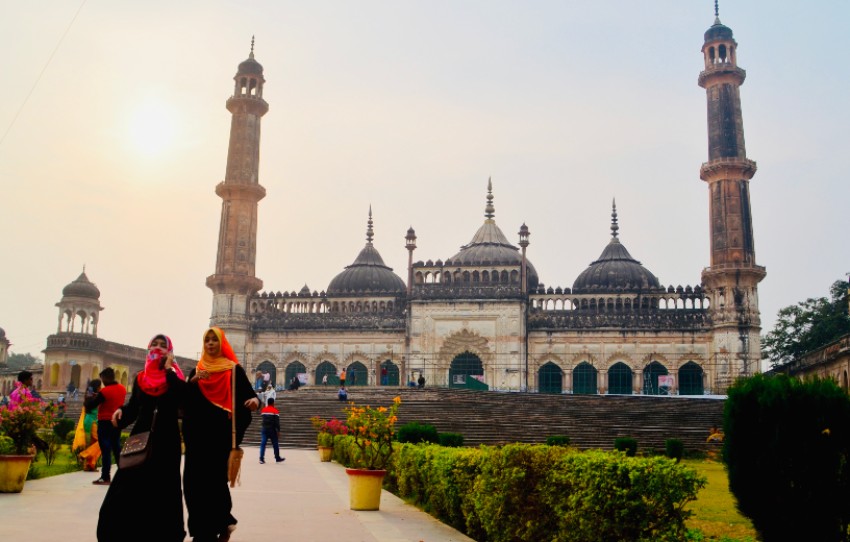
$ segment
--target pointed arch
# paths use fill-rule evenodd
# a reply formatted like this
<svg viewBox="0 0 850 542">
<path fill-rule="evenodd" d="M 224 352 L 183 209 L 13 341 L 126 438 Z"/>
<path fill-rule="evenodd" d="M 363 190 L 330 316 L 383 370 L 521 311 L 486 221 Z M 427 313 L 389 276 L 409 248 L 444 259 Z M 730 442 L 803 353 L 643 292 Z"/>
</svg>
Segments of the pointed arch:
<svg viewBox="0 0 850 542">
<path fill-rule="evenodd" d="M 608 369 L 608 394 L 618 394 L 629 395 L 633 393 L 633 373 L 631 368 L 623 362 L 617 362 Z"/>
</svg>

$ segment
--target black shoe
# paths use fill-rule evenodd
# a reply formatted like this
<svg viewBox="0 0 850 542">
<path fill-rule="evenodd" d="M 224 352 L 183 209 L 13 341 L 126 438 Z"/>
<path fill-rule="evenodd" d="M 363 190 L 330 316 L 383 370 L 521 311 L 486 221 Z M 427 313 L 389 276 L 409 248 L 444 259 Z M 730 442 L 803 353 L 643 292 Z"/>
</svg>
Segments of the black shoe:
<svg viewBox="0 0 850 542">
<path fill-rule="evenodd" d="M 110 485 L 112 481 L 108 480 L 104 480 L 103 478 L 100 478 L 92 482 L 92 484 L 97 485 Z"/>
<path fill-rule="evenodd" d="M 281 457 L 280 458 L 276 458 L 276 463 L 279 463 L 285 461 L 285 458 Z"/>
<path fill-rule="evenodd" d="M 262 457 L 259 461 L 260 464 L 265 464 L 264 458 L 263 460 Z"/>
</svg>

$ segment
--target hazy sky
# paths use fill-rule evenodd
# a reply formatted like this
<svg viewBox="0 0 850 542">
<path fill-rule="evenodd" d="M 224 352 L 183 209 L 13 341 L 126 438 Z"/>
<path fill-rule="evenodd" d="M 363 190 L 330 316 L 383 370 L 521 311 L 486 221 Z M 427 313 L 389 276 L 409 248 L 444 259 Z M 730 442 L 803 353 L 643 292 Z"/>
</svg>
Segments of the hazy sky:
<svg viewBox="0 0 850 542">
<path fill-rule="evenodd" d="M 419 237 L 415 260 L 446 259 L 468 242 L 483 220 L 487 179 L 492 175 L 497 223 L 512 241 L 523 221 L 531 230 L 529 256 L 545 285 L 568 287 L 609 242 L 611 200 L 616 197 L 623 245 L 666 285 L 696 285 L 709 261 L 708 194 L 698 170 L 707 157 L 705 92 L 697 86 L 704 32 L 714 21 L 712 0 L 480 1 L 174 1 L 86 0 L 73 0 L 5 2 L 0 27 L 0 138 L 0 225 L 4 261 L 0 275 L 0 322 L 17 352 L 39 353 L 56 328 L 61 291 L 83 268 L 101 290 L 100 338 L 142 347 L 158 331 L 172 335 L 178 354 L 196 356 L 212 306 L 204 278 L 214 272 L 221 202 L 213 189 L 225 174 L 230 115 L 225 106 L 237 65 L 248 57 L 251 35 L 256 35 L 255 58 L 264 65 L 269 112 L 263 119 L 260 180 L 269 195 L 260 203 L 256 274 L 270 291 L 322 290 L 363 248 L 369 204 L 374 211 L 375 245 L 388 265 L 406 280 L 405 232 L 411 224 Z M 739 43 L 738 63 L 748 74 L 741 91 L 748 157 L 759 164 L 751 188 L 757 261 L 768 269 L 759 291 L 765 331 L 771 329 L 778 309 L 827 292 L 850 268 L 848 167 L 850 4 L 846 1 L 723 0 L 719 14 Z"/>
</svg>

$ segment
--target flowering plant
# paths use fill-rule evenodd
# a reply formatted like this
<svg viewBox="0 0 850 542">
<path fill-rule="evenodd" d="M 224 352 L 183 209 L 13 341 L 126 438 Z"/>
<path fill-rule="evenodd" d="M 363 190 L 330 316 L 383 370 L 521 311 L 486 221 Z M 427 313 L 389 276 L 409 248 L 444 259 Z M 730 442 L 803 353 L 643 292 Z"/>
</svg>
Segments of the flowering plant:
<svg viewBox="0 0 850 542">
<path fill-rule="evenodd" d="M 358 407 L 352 403 L 350 407 L 346 409 L 347 415 L 347 423 L 350 433 L 354 439 L 355 449 L 351 459 L 351 468 L 374 470 L 385 469 L 393 452 L 393 443 L 395 435 L 395 424 L 397 420 L 397 412 L 401 401 L 401 397 L 394 397 L 391 407 Z"/>
<path fill-rule="evenodd" d="M 318 432 L 317 438 L 319 446 L 326 447 L 333 447 L 334 436 L 339 435 L 344 435 L 348 434 L 348 427 L 341 421 L 334 418 L 327 420 L 318 417 L 314 417 L 310 419 L 313 426 Z"/>
<path fill-rule="evenodd" d="M 42 428 L 48 428 L 52 426 L 53 417 L 51 413 L 45 411 L 42 402 L 35 400 L 23 400 L 13 411 L 6 407 L 0 407 L 0 433 L 12 439 L 14 446 L 14 454 L 19 455 L 28 455 L 35 439 L 37 431 Z"/>
</svg>

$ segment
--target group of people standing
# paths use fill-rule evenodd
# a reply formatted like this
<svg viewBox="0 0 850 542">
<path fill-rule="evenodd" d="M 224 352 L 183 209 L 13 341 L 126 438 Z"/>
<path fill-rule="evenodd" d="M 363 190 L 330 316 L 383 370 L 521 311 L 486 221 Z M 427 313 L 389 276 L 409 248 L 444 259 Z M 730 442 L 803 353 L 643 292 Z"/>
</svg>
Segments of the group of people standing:
<svg viewBox="0 0 850 542">
<path fill-rule="evenodd" d="M 126 390 L 119 384 L 108 383 L 107 369 L 100 374 L 105 386 L 87 403 L 98 407 L 98 438 L 103 456 L 103 470 L 100 478 L 93 483 L 109 486 L 100 511 L 97 529 L 98 542 L 134 540 L 182 541 L 185 537 L 183 499 L 185 495 L 189 534 L 195 542 L 228 541 L 236 526 L 228 484 L 228 462 L 233 443 L 240 444 L 259 402 L 246 373 L 221 329 L 212 326 L 203 335 L 203 356 L 186 378 L 174 360 L 173 346 L 169 336 L 157 335 L 150 341 L 144 369 L 138 373 L 129 400 L 124 404 Z M 130 436 L 149 431 L 150 454 L 141 466 L 130 468 L 120 468 L 110 480 L 111 457 L 119 460 L 118 441 L 120 430 L 135 422 Z M 182 481 L 180 473 L 181 445 L 179 418 L 181 414 L 185 459 Z"/>
</svg>

